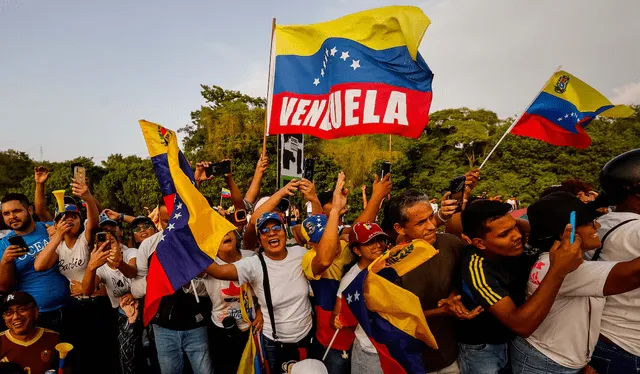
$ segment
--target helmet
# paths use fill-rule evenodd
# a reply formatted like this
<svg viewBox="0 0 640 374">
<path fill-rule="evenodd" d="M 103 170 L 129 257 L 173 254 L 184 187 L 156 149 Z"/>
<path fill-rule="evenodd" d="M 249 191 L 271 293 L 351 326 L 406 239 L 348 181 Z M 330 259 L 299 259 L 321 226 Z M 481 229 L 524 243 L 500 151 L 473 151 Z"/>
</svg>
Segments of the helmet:
<svg viewBox="0 0 640 374">
<path fill-rule="evenodd" d="M 612 202 L 621 203 L 628 194 L 633 193 L 640 193 L 640 149 L 635 149 L 617 156 L 608 162 L 603 168 L 600 174 L 600 182 L 603 192 L 610 198 Z"/>
</svg>

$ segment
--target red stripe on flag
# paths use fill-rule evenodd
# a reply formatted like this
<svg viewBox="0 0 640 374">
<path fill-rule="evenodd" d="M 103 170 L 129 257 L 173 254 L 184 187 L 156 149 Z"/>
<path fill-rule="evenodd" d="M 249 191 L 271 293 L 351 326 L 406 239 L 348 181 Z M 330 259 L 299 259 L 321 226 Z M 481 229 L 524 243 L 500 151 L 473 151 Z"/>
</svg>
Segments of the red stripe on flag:
<svg viewBox="0 0 640 374">
<path fill-rule="evenodd" d="M 399 362 L 394 359 L 385 345 L 377 342 L 369 337 L 371 341 L 376 349 L 378 353 L 382 369 L 385 374 L 407 374 L 407 371 L 401 366 Z"/>
<path fill-rule="evenodd" d="M 432 92 L 423 92 L 380 83 L 346 83 L 332 86 L 330 94 L 314 95 L 285 92 L 274 95 L 268 134 L 308 134 L 325 139 L 329 139 L 366 134 L 392 134 L 415 138 L 419 137 L 428 123 Z"/>
<path fill-rule="evenodd" d="M 157 257 L 156 253 L 153 253 L 150 260 L 147 278 L 147 287 L 144 306 L 143 318 L 145 326 L 149 324 L 154 317 L 158 310 L 162 297 L 172 294 L 174 291 L 170 282 L 162 266 Z M 170 201 L 173 205 L 173 200 Z"/>
<path fill-rule="evenodd" d="M 163 200 L 167 209 L 169 215 L 171 215 L 172 212 L 174 207 L 174 201 L 176 194 L 177 193 L 172 193 L 174 194 L 167 195 L 163 197 Z"/>
<path fill-rule="evenodd" d="M 580 124 L 590 121 L 590 117 L 583 118 L 576 126 L 577 133 L 572 133 L 541 116 L 529 113 L 525 113 L 518 122 L 518 123 L 511 131 L 512 134 L 528 137 L 544 141 L 553 145 L 560 146 L 571 146 L 582 149 L 587 148 L 591 143 L 591 139 L 584 129 Z"/>
</svg>

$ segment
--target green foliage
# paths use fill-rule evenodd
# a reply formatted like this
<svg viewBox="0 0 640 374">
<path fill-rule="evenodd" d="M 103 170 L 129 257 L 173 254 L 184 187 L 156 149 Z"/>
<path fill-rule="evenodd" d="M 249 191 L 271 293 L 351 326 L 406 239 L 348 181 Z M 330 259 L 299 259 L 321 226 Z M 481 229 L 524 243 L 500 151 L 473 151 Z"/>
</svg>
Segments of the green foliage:
<svg viewBox="0 0 640 374">
<path fill-rule="evenodd" d="M 305 140 L 305 157 L 316 158 L 315 183 L 318 192 L 334 188 L 338 172 L 344 169 L 348 179 L 347 186 L 350 190 L 348 221 L 355 219 L 362 210 L 361 184 L 366 184 L 369 197 L 374 176 L 379 173 L 382 162 L 391 159 L 394 196 L 410 188 L 424 190 L 429 196 L 440 197 L 445 193 L 451 179 L 479 165 L 511 124 L 513 119 L 500 120 L 495 113 L 484 109 L 459 108 L 442 110 L 431 114 L 430 123 L 418 140 L 392 136 L 392 150 L 389 154 L 389 135 L 370 135 L 326 141 L 307 136 Z M 556 147 L 537 140 L 512 135 L 508 135 L 482 171 L 482 179 L 475 191 L 479 194 L 485 190 L 489 195 L 501 195 L 504 199 L 514 194 L 525 204 L 531 204 L 543 189 L 568 178 L 580 178 L 598 188 L 598 173 L 606 162 L 618 154 L 637 147 L 640 142 L 640 110 L 636 106 L 636 115 L 626 119 L 596 119 L 587 129 L 594 143 L 585 151 L 568 147 Z M 248 191 L 262 148 L 265 110 L 265 100 L 214 86 L 201 85 L 205 104 L 191 113 L 191 123 L 179 130 L 185 135 L 183 149 L 188 160 L 193 164 L 201 160 L 217 162 L 228 157 L 233 160 L 233 176 L 241 191 Z M 70 190 L 71 162 L 81 162 L 87 169 L 87 175 L 94 193 L 102 206 L 131 214 L 142 214 L 145 207 L 154 207 L 161 196 L 150 159 L 131 156 L 112 155 L 100 165 L 95 165 L 91 159 L 83 158 L 58 163 L 44 162 L 51 172 L 47 188 L 51 208 L 54 204 L 49 191 L 56 189 Z M 0 152 L 0 193 L 22 191 L 30 198 L 34 196 L 33 166 L 37 164 L 23 152 L 10 150 Z M 276 191 L 277 137 L 268 137 L 267 148 L 270 165 L 263 179 L 261 196 L 269 195 Z M 224 182 L 221 176 L 201 185 L 201 191 L 217 205 Z M 301 209 L 304 202 L 299 195 L 290 200 Z M 222 205 L 227 206 L 231 203 L 226 200 Z"/>
</svg>

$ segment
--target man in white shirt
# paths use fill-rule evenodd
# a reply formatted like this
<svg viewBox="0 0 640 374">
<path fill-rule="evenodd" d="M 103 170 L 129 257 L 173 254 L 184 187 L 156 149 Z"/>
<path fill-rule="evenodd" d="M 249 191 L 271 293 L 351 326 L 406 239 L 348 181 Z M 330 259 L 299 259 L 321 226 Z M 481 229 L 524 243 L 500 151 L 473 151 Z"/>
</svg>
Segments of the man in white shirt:
<svg viewBox="0 0 640 374">
<path fill-rule="evenodd" d="M 596 252 L 593 259 L 599 261 L 627 261 L 640 256 L 640 148 L 625 153 L 615 158 L 605 165 L 600 176 L 600 182 L 604 192 L 595 202 L 598 206 L 616 204 L 615 211 L 601 217 L 597 220 L 601 226 L 598 232 L 603 241 L 601 250 Z M 607 297 L 602 315 L 600 336 L 590 365 L 600 373 L 633 373 L 640 372 L 640 288 L 626 293 Z"/>
</svg>

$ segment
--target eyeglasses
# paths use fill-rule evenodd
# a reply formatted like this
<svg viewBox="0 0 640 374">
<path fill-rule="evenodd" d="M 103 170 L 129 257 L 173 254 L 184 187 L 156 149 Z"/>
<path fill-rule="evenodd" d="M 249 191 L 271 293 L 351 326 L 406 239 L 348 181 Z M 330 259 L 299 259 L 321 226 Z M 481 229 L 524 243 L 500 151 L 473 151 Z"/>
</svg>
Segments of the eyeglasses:
<svg viewBox="0 0 640 374">
<path fill-rule="evenodd" d="M 152 228 L 154 226 L 148 223 L 142 223 L 132 228 L 133 233 L 137 233 L 144 230 L 148 230 Z"/>
<path fill-rule="evenodd" d="M 261 234 L 265 235 L 269 233 L 270 231 L 279 232 L 282 230 L 282 225 L 274 225 L 270 228 L 268 227 L 264 227 L 259 230 Z"/>
<path fill-rule="evenodd" d="M 8 310 L 3 312 L 2 314 L 3 318 L 7 319 L 12 317 L 16 312 L 17 314 L 22 316 L 27 314 L 33 308 L 30 306 L 23 306 L 17 308 L 13 310 Z"/>
</svg>

